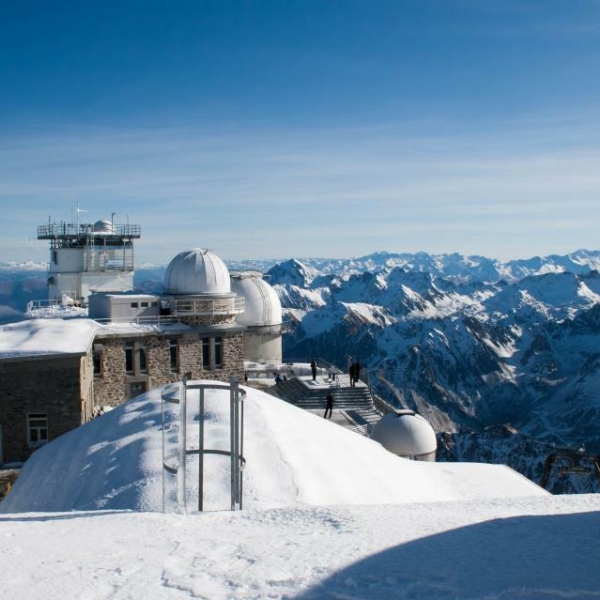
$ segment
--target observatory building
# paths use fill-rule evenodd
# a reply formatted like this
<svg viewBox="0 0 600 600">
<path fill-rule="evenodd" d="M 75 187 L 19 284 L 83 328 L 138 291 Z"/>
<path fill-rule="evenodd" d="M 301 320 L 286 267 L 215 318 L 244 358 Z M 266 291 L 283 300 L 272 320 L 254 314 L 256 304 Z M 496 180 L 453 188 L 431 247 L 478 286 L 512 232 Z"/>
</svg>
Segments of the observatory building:
<svg viewBox="0 0 600 600">
<path fill-rule="evenodd" d="M 94 292 L 117 292 L 133 290 L 134 257 L 133 240 L 140 238 L 140 225 L 116 225 L 112 221 L 100 220 L 93 223 L 76 223 L 56 222 L 38 227 L 37 239 L 50 241 L 50 252 L 48 272 L 48 298 L 59 303 L 86 306 L 89 295 Z"/>
<path fill-rule="evenodd" d="M 230 376 L 243 377 L 246 361 L 268 363 L 281 360 L 281 304 L 273 289 L 260 278 L 263 295 L 232 288 L 230 272 L 222 259 L 210 250 L 195 248 L 181 252 L 172 259 L 165 272 L 164 293 L 159 296 L 127 294 L 94 294 L 90 296 L 89 317 L 102 325 L 96 332 L 93 350 L 95 369 L 94 391 L 97 404 L 115 405 L 150 389 L 181 380 L 184 374 L 194 379 L 212 379 L 228 381 Z"/>
<path fill-rule="evenodd" d="M 0 381 L 3 385 L 3 394 L 0 398 L 0 461 L 23 461 L 38 446 L 91 419 L 103 407 L 116 406 L 151 389 L 179 381 L 185 377 L 229 382 L 231 375 L 244 379 L 245 363 L 280 364 L 282 356 L 282 309 L 278 296 L 258 272 L 230 274 L 222 259 L 210 250 L 194 248 L 176 254 L 166 269 L 162 294 L 133 293 L 133 240 L 140 237 L 140 227 L 135 225 L 115 225 L 107 221 L 98 221 L 92 225 L 52 224 L 38 228 L 38 239 L 50 240 L 48 303 L 27 311 L 31 320 L 20 323 L 22 344 L 14 347 L 14 326 L 0 327 Z M 51 330 L 46 325 L 50 317 L 63 316 L 66 306 L 76 305 L 79 318 L 54 319 Z M 74 335 L 77 343 L 67 343 Z"/>
</svg>

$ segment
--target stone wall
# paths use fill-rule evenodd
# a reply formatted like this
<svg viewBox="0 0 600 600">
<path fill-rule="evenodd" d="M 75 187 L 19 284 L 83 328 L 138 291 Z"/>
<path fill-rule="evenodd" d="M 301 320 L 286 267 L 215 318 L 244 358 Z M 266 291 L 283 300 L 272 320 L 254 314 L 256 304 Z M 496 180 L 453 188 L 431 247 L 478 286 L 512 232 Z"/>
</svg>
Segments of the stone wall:
<svg viewBox="0 0 600 600">
<path fill-rule="evenodd" d="M 203 370 L 202 339 L 199 334 L 159 335 L 132 337 L 109 337 L 97 340 L 102 346 L 100 376 L 94 377 L 94 401 L 97 406 L 117 406 L 130 398 L 130 385 L 138 382 L 148 390 L 181 380 L 186 373 L 191 374 L 191 379 L 203 379 L 224 381 L 228 382 L 231 375 L 235 375 L 241 380 L 244 370 L 244 358 L 243 335 L 240 331 L 228 336 L 221 335 L 222 343 L 223 369 Z M 127 340 L 134 341 L 134 348 L 145 348 L 147 368 L 145 372 L 138 370 L 136 365 L 133 373 L 125 373 L 125 344 Z M 170 339 L 177 339 L 178 349 L 178 366 L 176 371 L 171 370 Z"/>
<path fill-rule="evenodd" d="M 58 357 L 27 357 L 21 360 L 13 360 L 9 359 L 0 361 L 0 424 L 2 428 L 3 448 L 3 459 L 5 463 L 25 461 L 36 448 L 29 446 L 27 438 L 27 414 L 35 413 L 47 415 L 49 441 L 81 425 L 86 420 L 81 409 L 89 399 L 80 387 L 80 382 L 89 380 L 90 364 L 83 366 L 88 357 L 64 356 Z M 85 373 L 83 381 L 81 373 Z"/>
</svg>

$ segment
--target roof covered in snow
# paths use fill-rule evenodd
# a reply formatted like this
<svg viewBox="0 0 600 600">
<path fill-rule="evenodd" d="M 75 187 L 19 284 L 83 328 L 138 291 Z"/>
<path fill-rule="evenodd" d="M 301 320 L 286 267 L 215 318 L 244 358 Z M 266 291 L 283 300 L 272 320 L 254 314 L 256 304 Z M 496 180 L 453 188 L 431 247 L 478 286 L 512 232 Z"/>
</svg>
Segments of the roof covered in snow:
<svg viewBox="0 0 600 600">
<path fill-rule="evenodd" d="M 80 318 L 70 319 L 56 319 L 33 319 L 0 326 L 0 359 L 59 354 L 82 354 L 87 352 L 93 341 L 98 325 L 93 320 Z"/>
</svg>

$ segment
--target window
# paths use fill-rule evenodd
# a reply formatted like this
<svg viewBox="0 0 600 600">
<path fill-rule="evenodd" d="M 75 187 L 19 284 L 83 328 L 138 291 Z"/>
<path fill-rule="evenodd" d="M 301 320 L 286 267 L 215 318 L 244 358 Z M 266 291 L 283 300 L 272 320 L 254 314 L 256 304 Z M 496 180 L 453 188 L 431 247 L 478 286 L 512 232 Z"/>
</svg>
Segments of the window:
<svg viewBox="0 0 600 600">
<path fill-rule="evenodd" d="M 141 308 L 148 308 L 149 305 L 148 302 L 141 302 L 140 305 Z"/>
<path fill-rule="evenodd" d="M 131 382 L 129 385 L 129 398 L 134 398 L 146 392 L 147 390 L 147 382 L 143 381 L 137 382 Z"/>
<path fill-rule="evenodd" d="M 210 342 L 210 338 L 202 338 L 202 361 L 203 369 L 210 370 L 211 362 Z"/>
<path fill-rule="evenodd" d="M 93 372 L 95 377 L 102 377 L 102 356 L 104 347 L 100 344 L 94 344 L 92 352 L 93 366 Z"/>
<path fill-rule="evenodd" d="M 223 369 L 222 350 L 222 338 L 214 338 L 214 369 Z"/>
<path fill-rule="evenodd" d="M 133 309 L 137 309 L 138 307 L 138 302 L 131 302 L 130 307 Z"/>
<path fill-rule="evenodd" d="M 178 344 L 177 339 L 169 339 L 170 364 L 170 368 L 171 372 L 178 372 L 179 367 Z"/>
<path fill-rule="evenodd" d="M 30 447 L 34 447 L 42 445 L 48 442 L 48 427 L 47 414 L 37 413 L 30 413 L 27 418 L 27 430 L 28 444 Z"/>
<path fill-rule="evenodd" d="M 142 347 L 141 347 L 137 349 L 137 354 L 139 365 L 139 371 L 142 373 L 147 373 L 148 370 L 147 367 L 146 349 Z"/>
<path fill-rule="evenodd" d="M 134 373 L 134 343 L 131 341 L 125 341 L 125 369 L 127 373 Z"/>
<path fill-rule="evenodd" d="M 223 369 L 223 345 L 222 338 L 202 338 L 202 365 L 204 370 L 212 370 Z"/>
<path fill-rule="evenodd" d="M 125 343 L 125 369 L 126 373 L 136 375 L 148 372 L 147 357 L 146 349 L 143 342 L 135 342 L 128 339 Z"/>
</svg>

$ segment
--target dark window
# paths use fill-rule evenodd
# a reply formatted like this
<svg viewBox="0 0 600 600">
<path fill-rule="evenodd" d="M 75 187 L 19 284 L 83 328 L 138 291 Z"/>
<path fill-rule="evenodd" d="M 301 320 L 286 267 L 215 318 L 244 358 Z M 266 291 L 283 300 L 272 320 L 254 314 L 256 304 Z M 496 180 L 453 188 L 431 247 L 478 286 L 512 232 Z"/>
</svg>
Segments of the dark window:
<svg viewBox="0 0 600 600">
<path fill-rule="evenodd" d="M 148 308 L 148 302 L 141 302 L 140 305 L 141 308 Z"/>
<path fill-rule="evenodd" d="M 202 338 L 202 362 L 204 370 L 214 370 L 223 368 L 223 363 L 222 338 Z"/>
<path fill-rule="evenodd" d="M 131 341 L 125 341 L 125 369 L 127 373 L 134 373 L 134 343 Z"/>
<path fill-rule="evenodd" d="M 169 343 L 170 361 L 170 370 L 173 372 L 177 372 L 179 367 L 178 362 L 178 343 L 177 339 L 170 339 Z"/>
<path fill-rule="evenodd" d="M 93 363 L 93 371 L 95 377 L 102 377 L 102 360 L 103 346 L 99 344 L 94 344 L 92 353 Z"/>
<path fill-rule="evenodd" d="M 138 360 L 139 362 L 139 371 L 143 373 L 147 373 L 147 366 L 146 349 L 141 347 L 137 349 Z"/>
<path fill-rule="evenodd" d="M 147 351 L 143 341 L 141 342 L 136 342 L 129 340 L 125 342 L 125 371 L 129 374 L 137 375 L 148 372 Z"/>
<path fill-rule="evenodd" d="M 129 385 L 129 398 L 134 398 L 146 392 L 147 390 L 147 384 L 144 380 L 139 382 L 131 382 Z"/>
<path fill-rule="evenodd" d="M 27 419 L 28 441 L 29 446 L 38 446 L 47 443 L 48 439 L 48 427 L 47 414 L 37 413 L 33 413 L 28 415 Z"/>
<path fill-rule="evenodd" d="M 211 362 L 210 342 L 210 338 L 202 338 L 202 362 L 204 370 L 210 370 Z"/>
<path fill-rule="evenodd" d="M 132 309 L 137 309 L 138 307 L 138 303 L 136 302 L 131 302 L 131 305 L 130 305 Z"/>
</svg>

